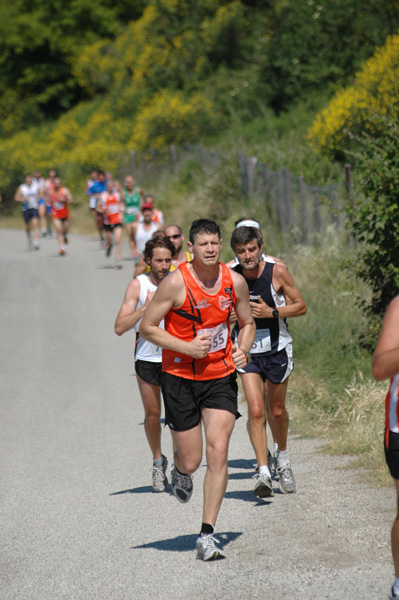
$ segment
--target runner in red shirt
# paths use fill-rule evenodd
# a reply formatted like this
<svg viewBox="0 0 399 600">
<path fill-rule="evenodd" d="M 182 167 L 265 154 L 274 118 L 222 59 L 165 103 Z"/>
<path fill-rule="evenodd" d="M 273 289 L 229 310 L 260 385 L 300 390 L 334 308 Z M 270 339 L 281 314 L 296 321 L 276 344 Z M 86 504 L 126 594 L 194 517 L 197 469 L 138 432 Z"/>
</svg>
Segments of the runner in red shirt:
<svg viewBox="0 0 399 600">
<path fill-rule="evenodd" d="M 65 245 L 69 242 L 67 237 L 69 226 L 69 215 L 68 204 L 73 202 L 73 198 L 68 188 L 62 186 L 60 177 L 55 177 L 51 188 L 48 189 L 47 200 L 51 208 L 51 212 L 58 239 L 60 255 L 65 255 Z"/>
<path fill-rule="evenodd" d="M 106 185 L 106 191 L 101 194 L 97 207 L 97 211 L 103 214 L 104 220 L 104 228 L 106 232 L 108 246 L 106 252 L 106 256 L 110 256 L 113 243 L 112 236 L 114 235 L 116 250 L 116 258 L 115 269 L 122 269 L 122 264 L 121 260 L 122 256 L 122 246 L 121 248 L 122 232 L 123 206 L 120 192 L 116 190 L 115 184 L 112 179 L 108 179 Z"/>
</svg>

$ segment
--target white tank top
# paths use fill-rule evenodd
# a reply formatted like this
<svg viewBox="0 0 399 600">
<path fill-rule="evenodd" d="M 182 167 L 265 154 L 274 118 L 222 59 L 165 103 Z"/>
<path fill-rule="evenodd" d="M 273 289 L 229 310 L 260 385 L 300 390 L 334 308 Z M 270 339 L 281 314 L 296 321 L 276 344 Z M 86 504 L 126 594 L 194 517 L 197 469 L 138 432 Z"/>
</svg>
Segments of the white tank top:
<svg viewBox="0 0 399 600">
<path fill-rule="evenodd" d="M 32 208 L 37 209 L 38 205 L 38 197 L 37 199 L 39 189 L 36 183 L 33 181 L 31 185 L 25 184 L 20 185 L 20 191 L 23 198 L 22 207 L 23 210 L 32 209 Z"/>
<path fill-rule="evenodd" d="M 139 328 L 141 321 L 141 319 L 136 323 L 135 328 L 137 337 L 136 338 L 135 361 L 140 360 L 151 362 L 162 362 L 162 348 L 157 346 L 146 340 L 139 335 Z M 142 274 L 137 277 L 140 283 L 140 292 L 138 301 L 136 307 L 136 309 L 144 305 L 146 301 L 148 291 L 155 292 L 157 288 L 146 274 Z M 164 319 L 159 323 L 159 327 L 164 328 Z"/>
<path fill-rule="evenodd" d="M 158 225 L 155 223 L 151 223 L 150 229 L 146 230 L 143 228 L 143 224 L 139 223 L 137 227 L 135 238 L 136 243 L 138 251 L 142 254 L 144 250 L 145 245 L 148 240 L 150 240 L 154 232 L 158 230 Z"/>
</svg>

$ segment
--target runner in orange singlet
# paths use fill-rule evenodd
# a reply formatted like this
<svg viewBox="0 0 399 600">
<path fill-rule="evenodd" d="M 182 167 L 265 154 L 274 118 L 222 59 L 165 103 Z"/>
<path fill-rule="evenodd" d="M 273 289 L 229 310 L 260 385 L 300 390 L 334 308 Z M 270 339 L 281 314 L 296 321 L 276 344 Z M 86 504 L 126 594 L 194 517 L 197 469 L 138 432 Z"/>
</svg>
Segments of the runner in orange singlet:
<svg viewBox="0 0 399 600">
<path fill-rule="evenodd" d="M 215 524 L 227 485 L 227 458 L 229 441 L 237 415 L 237 397 L 236 368 L 243 368 L 247 362 L 247 354 L 254 340 L 255 328 L 248 301 L 248 288 L 243 278 L 219 262 L 222 242 L 218 225 L 209 219 L 200 219 L 192 223 L 188 247 L 193 257 L 192 262 L 183 263 L 160 284 L 144 316 L 139 333 L 154 344 L 163 348 L 163 372 L 162 390 L 165 406 L 166 421 L 171 429 L 175 451 L 172 475 L 172 491 L 176 498 L 183 503 L 190 499 L 193 491 L 192 475 L 200 465 L 203 452 L 201 422 L 205 431 L 207 467 L 204 483 L 204 499 L 201 531 L 196 543 L 199 559 L 210 560 L 224 558 L 224 554 L 216 545 L 218 541 L 213 536 Z M 233 347 L 229 333 L 229 317 L 234 308 L 240 326 L 237 347 Z M 165 317 L 165 331 L 158 325 Z"/>
<path fill-rule="evenodd" d="M 106 185 L 106 191 L 101 194 L 96 209 L 99 213 L 103 215 L 104 221 L 104 228 L 106 232 L 107 240 L 107 244 L 106 257 L 110 256 L 113 244 L 112 237 L 114 235 L 116 250 L 116 256 L 115 269 L 122 269 L 122 230 L 123 208 L 121 196 L 120 192 L 115 190 L 114 180 L 108 178 Z"/>
<path fill-rule="evenodd" d="M 61 180 L 59 177 L 55 177 L 52 188 L 49 189 L 47 197 L 47 201 L 51 207 L 51 212 L 58 239 L 60 255 L 65 255 L 65 246 L 68 242 L 69 215 L 68 204 L 73 202 L 73 198 L 68 188 L 61 185 Z"/>
</svg>

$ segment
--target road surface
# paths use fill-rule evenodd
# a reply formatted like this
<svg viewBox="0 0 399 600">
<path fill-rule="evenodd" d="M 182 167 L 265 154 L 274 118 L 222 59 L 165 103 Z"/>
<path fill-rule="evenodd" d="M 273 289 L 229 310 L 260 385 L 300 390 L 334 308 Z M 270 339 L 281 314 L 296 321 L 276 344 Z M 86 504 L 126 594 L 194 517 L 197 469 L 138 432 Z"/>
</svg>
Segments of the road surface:
<svg viewBox="0 0 399 600">
<path fill-rule="evenodd" d="M 107 259 L 94 238 L 70 235 L 67 257 L 59 257 L 55 239 L 44 239 L 38 252 L 27 253 L 23 231 L 0 230 L 0 260 L 1 496 L 2 549 L 1 554 L 1 600 L 36 600 L 232 599 L 375 599 L 386 598 L 393 578 L 388 534 L 394 515 L 394 496 L 392 488 L 375 489 L 358 482 L 357 472 L 350 468 L 350 457 L 328 457 L 320 452 L 322 441 L 303 439 L 291 433 L 289 449 L 299 491 L 293 495 L 276 494 L 272 501 L 259 500 L 252 495 L 254 455 L 248 440 L 244 402 L 230 445 L 229 484 L 216 529 L 228 558 L 211 564 L 196 560 L 195 541 L 200 529 L 204 465 L 195 473 L 193 498 L 187 505 L 179 504 L 170 493 L 154 494 L 151 487 L 151 458 L 144 434 L 143 412 L 134 373 L 132 333 L 118 339 L 112 327 L 133 267 L 126 244 L 122 271 L 113 270 L 113 257 Z M 163 450 L 171 462 L 171 442 L 168 428 L 163 429 Z"/>
</svg>

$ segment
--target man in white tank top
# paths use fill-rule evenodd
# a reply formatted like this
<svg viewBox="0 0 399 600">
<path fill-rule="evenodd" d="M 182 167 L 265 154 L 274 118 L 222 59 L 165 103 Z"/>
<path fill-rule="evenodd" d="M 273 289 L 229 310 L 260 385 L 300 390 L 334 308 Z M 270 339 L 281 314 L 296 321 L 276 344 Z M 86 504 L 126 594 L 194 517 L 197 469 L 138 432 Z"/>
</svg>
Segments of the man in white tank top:
<svg viewBox="0 0 399 600">
<path fill-rule="evenodd" d="M 143 222 L 137 221 L 133 222 L 132 233 L 134 240 L 132 250 L 136 263 L 142 254 L 147 241 L 149 241 L 155 231 L 162 229 L 162 227 L 159 223 L 155 223 L 152 219 L 153 211 L 153 205 L 148 203 L 144 203 L 141 208 L 143 217 Z"/>
<path fill-rule="evenodd" d="M 145 412 L 144 426 L 147 439 L 153 455 L 152 484 L 155 492 L 162 492 L 166 490 L 168 483 L 166 472 L 168 464 L 167 458 L 161 453 L 161 385 L 162 363 L 162 349 L 147 341 L 139 335 L 139 326 L 142 318 L 160 282 L 168 275 L 171 264 L 174 247 L 168 238 L 150 239 L 146 244 L 144 250 L 144 257 L 150 268 L 149 272 L 141 275 L 130 282 L 127 288 L 123 302 L 115 322 L 115 333 L 120 336 L 134 328 L 136 332 L 135 367 L 137 380 Z"/>
</svg>

